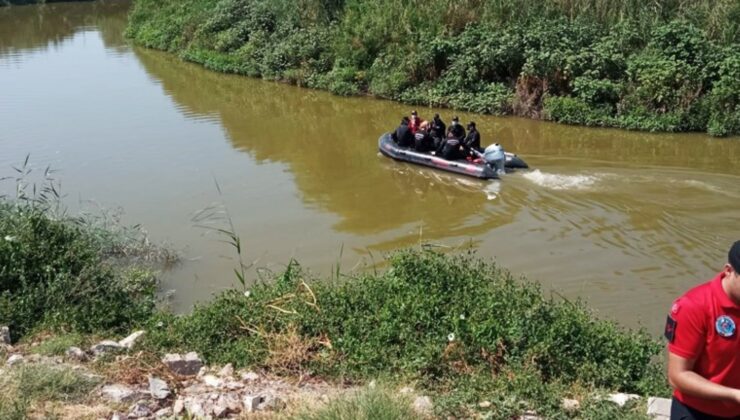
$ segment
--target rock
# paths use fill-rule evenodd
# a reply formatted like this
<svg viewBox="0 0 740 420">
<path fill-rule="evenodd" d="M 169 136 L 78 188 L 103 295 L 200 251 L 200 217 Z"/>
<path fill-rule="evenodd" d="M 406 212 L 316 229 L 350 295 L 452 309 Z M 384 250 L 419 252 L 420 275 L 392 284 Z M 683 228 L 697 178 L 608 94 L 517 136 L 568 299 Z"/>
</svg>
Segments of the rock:
<svg viewBox="0 0 740 420">
<path fill-rule="evenodd" d="M 225 417 L 228 413 L 228 407 L 222 405 L 216 404 L 214 407 L 213 411 L 213 415 L 217 418 L 221 418 Z"/>
<path fill-rule="evenodd" d="M 282 399 L 276 396 L 269 395 L 264 398 L 264 402 L 259 406 L 259 410 L 278 411 L 285 409 L 288 405 Z"/>
<path fill-rule="evenodd" d="M 399 392 L 402 395 L 410 395 L 414 393 L 414 389 L 410 387 L 407 386 L 400 389 Z"/>
<path fill-rule="evenodd" d="M 172 417 L 173 411 L 174 410 L 170 407 L 166 407 L 161 409 L 154 413 L 154 416 L 157 418 L 168 417 Z"/>
<path fill-rule="evenodd" d="M 232 377 L 234 374 L 234 370 L 233 365 L 230 363 L 226 365 L 219 371 L 218 375 L 221 377 Z"/>
<path fill-rule="evenodd" d="M 162 361 L 171 371 L 179 375 L 188 376 L 196 375 L 203 366 L 203 363 L 196 353 L 192 352 L 183 356 L 179 354 L 169 354 L 165 355 Z"/>
<path fill-rule="evenodd" d="M 204 405 L 205 402 L 195 397 L 190 397 L 185 399 L 185 409 L 187 410 L 191 417 L 200 418 L 204 417 L 207 415 Z"/>
<path fill-rule="evenodd" d="M 11 343 L 11 339 L 9 327 L 5 326 L 0 326 L 0 345 L 5 345 L 9 346 L 13 343 Z"/>
<path fill-rule="evenodd" d="M 413 409 L 418 413 L 422 415 L 428 415 L 432 414 L 433 410 L 433 404 L 431 398 L 427 396 L 419 396 L 414 400 L 413 405 Z"/>
<path fill-rule="evenodd" d="M 532 411 L 526 411 L 520 416 L 519 416 L 517 420 L 544 420 L 544 419 L 536 414 L 536 412 Z"/>
<path fill-rule="evenodd" d="M 168 384 L 164 380 L 154 377 L 150 376 L 148 379 L 149 385 L 149 391 L 154 399 L 162 400 L 168 398 L 170 394 L 170 390 Z"/>
<path fill-rule="evenodd" d="M 127 402 L 136 400 L 140 396 L 139 392 L 124 385 L 120 384 L 116 384 L 112 385 L 104 386 L 101 390 L 101 395 L 107 399 L 114 402 Z"/>
<path fill-rule="evenodd" d="M 18 354 L 13 354 L 7 359 L 6 364 L 7 366 L 11 367 L 24 361 L 24 357 L 22 355 Z"/>
<path fill-rule="evenodd" d="M 227 389 L 231 390 L 235 390 L 244 388 L 244 384 L 240 382 L 236 381 L 230 381 L 226 383 L 225 382 L 224 387 Z"/>
<path fill-rule="evenodd" d="M 607 399 L 618 405 L 619 407 L 623 407 L 627 402 L 633 399 L 638 399 L 639 395 L 632 394 L 618 393 L 610 394 Z"/>
<path fill-rule="evenodd" d="M 482 401 L 478 404 L 480 408 L 486 409 L 491 407 L 492 403 L 491 402 L 486 400 L 487 401 Z"/>
<path fill-rule="evenodd" d="M 219 396 L 217 401 L 217 405 L 223 406 L 227 408 L 230 413 L 236 413 L 240 412 L 242 408 L 242 404 L 239 398 L 238 394 L 232 393 L 228 393 Z"/>
<path fill-rule="evenodd" d="M 173 405 L 172 409 L 174 415 L 178 415 L 183 412 L 183 411 L 185 407 L 185 402 L 183 398 L 178 398 Z"/>
<path fill-rule="evenodd" d="M 127 337 L 119 341 L 118 344 L 122 347 L 126 349 L 132 349 L 136 342 L 141 336 L 145 334 L 145 331 L 141 330 L 133 333 Z"/>
<path fill-rule="evenodd" d="M 121 420 L 122 418 L 120 413 L 114 412 L 111 417 L 111 420 Z"/>
<path fill-rule="evenodd" d="M 668 420 L 670 416 L 672 400 L 670 399 L 654 397 L 649 397 L 647 405 L 647 415 L 654 419 L 659 420 Z"/>
<path fill-rule="evenodd" d="M 136 419 L 150 416 L 153 412 L 144 404 L 138 403 L 130 408 L 129 413 L 127 417 L 130 419 Z"/>
<path fill-rule="evenodd" d="M 252 371 L 250 371 L 241 375 L 242 380 L 247 381 L 255 381 L 259 379 L 260 377 L 258 374 Z"/>
<path fill-rule="evenodd" d="M 375 380 L 371 380 L 369 384 L 368 385 L 369 388 L 371 389 L 375 389 L 377 386 L 377 384 Z"/>
<path fill-rule="evenodd" d="M 245 412 L 254 412 L 258 410 L 259 406 L 263 401 L 263 397 L 254 395 L 245 395 L 242 400 Z"/>
<path fill-rule="evenodd" d="M 578 400 L 572 399 L 564 398 L 561 403 L 561 406 L 564 410 L 569 411 L 575 411 L 579 409 L 580 407 L 580 403 Z"/>
<path fill-rule="evenodd" d="M 211 387 L 216 388 L 221 388 L 223 385 L 223 381 L 217 377 L 213 375 L 204 375 L 202 379 L 203 383 Z"/>
<path fill-rule="evenodd" d="M 67 349 L 65 353 L 68 358 L 75 361 L 82 362 L 86 361 L 87 360 L 87 356 L 85 352 L 84 351 L 77 347 L 71 347 Z"/>
<path fill-rule="evenodd" d="M 90 352 L 96 356 L 99 356 L 108 353 L 120 351 L 124 349 L 119 343 L 111 340 L 104 340 L 95 345 L 91 347 Z"/>
</svg>

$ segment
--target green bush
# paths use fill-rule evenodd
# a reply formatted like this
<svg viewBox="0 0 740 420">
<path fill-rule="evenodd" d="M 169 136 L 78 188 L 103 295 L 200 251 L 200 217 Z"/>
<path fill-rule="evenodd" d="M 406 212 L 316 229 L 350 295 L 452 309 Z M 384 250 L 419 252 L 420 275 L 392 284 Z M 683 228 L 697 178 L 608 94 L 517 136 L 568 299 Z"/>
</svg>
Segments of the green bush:
<svg viewBox="0 0 740 420">
<path fill-rule="evenodd" d="M 363 275 L 344 282 L 304 282 L 301 270 L 294 264 L 271 285 L 257 285 L 246 294 L 236 291 L 225 292 L 208 305 L 198 307 L 187 316 L 162 315 L 153 320 L 146 340 L 149 346 L 158 349 L 196 350 L 213 363 L 234 363 L 240 366 L 251 365 L 359 379 L 389 374 L 425 378 L 464 377 L 463 365 L 473 369 L 496 372 L 510 365 L 528 365 L 546 382 L 578 382 L 627 391 L 641 391 L 645 383 L 665 380 L 651 368 L 651 359 L 660 353 L 662 346 L 643 332 L 628 332 L 611 322 L 597 320 L 579 303 L 559 302 L 544 298 L 536 284 L 516 282 L 509 273 L 470 255 L 446 256 L 430 252 L 404 251 L 391 256 L 389 269 L 381 275 Z"/>
<path fill-rule="evenodd" d="M 0 208 L 0 267 L 0 324 L 9 325 L 14 341 L 37 327 L 55 328 L 81 332 L 108 330 L 122 331 L 145 319 L 152 313 L 154 306 L 155 280 L 148 270 L 117 270 L 111 264 L 97 238 L 69 220 L 54 219 L 41 208 L 27 204 L 2 201 Z"/>
<path fill-rule="evenodd" d="M 721 63 L 738 59 L 738 24 L 730 18 L 740 15 L 740 7 L 727 0 L 675 4 L 664 2 L 649 8 L 630 3 L 591 1 L 578 7 L 569 2 L 492 2 L 436 0 L 411 4 L 404 0 L 359 1 L 217 0 L 158 1 L 136 0 L 126 33 L 141 45 L 180 52 L 186 59 L 204 64 L 208 68 L 324 89 L 340 95 L 370 94 L 417 104 L 450 107 L 482 113 L 545 116 L 560 122 L 659 131 L 707 131 L 715 135 L 738 134 L 738 119 L 733 100 L 727 100 L 731 79 L 719 83 Z M 543 98 L 576 98 L 551 103 L 548 110 Z M 584 115 L 574 113 L 582 102 L 590 106 Z M 718 83 L 727 93 L 712 94 Z"/>
</svg>

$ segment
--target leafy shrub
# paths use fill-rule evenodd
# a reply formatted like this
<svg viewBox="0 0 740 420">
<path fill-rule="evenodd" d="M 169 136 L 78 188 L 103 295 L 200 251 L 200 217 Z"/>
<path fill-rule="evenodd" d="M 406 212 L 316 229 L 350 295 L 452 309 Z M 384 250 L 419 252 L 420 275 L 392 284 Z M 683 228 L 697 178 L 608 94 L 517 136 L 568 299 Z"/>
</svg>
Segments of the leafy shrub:
<svg viewBox="0 0 740 420">
<path fill-rule="evenodd" d="M 155 279 L 147 270 L 132 269 L 127 271 L 116 270 L 106 259 L 96 240 L 81 227 L 65 220 L 52 219 L 43 209 L 24 204 L 2 201 L 0 205 L 0 231 L 4 237 L 0 243 L 0 324 L 9 325 L 15 340 L 37 327 L 61 328 L 82 332 L 102 330 L 124 330 L 149 316 L 154 308 Z"/>
<path fill-rule="evenodd" d="M 361 378 L 387 374 L 436 378 L 464 376 L 467 369 L 478 369 L 496 372 L 510 365 L 529 365 L 545 381 L 581 382 L 609 388 L 638 392 L 645 383 L 661 378 L 651 367 L 651 359 L 660 353 L 662 346 L 643 332 L 625 331 L 612 322 L 596 320 L 581 304 L 545 299 L 536 284 L 516 282 L 507 272 L 469 255 L 451 257 L 429 252 L 404 251 L 391 256 L 389 269 L 381 275 L 363 275 L 344 282 L 304 282 L 302 272 L 293 264 L 271 285 L 256 285 L 247 295 L 231 290 L 185 316 L 162 315 L 153 321 L 146 341 L 151 348 L 197 350 L 211 362 L 283 368 L 295 372 L 318 372 L 333 376 Z"/>
</svg>

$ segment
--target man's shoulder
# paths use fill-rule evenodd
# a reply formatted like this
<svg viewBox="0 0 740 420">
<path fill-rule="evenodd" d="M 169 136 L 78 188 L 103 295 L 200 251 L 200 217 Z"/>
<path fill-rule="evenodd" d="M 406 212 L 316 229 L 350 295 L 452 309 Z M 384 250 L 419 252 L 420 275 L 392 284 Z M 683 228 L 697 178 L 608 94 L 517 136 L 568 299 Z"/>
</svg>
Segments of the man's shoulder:
<svg viewBox="0 0 740 420">
<path fill-rule="evenodd" d="M 711 296 L 712 290 L 711 285 L 712 281 L 710 280 L 692 288 L 675 300 L 672 308 L 672 312 L 679 308 L 696 309 L 704 308 L 707 304 L 711 303 Z"/>
</svg>

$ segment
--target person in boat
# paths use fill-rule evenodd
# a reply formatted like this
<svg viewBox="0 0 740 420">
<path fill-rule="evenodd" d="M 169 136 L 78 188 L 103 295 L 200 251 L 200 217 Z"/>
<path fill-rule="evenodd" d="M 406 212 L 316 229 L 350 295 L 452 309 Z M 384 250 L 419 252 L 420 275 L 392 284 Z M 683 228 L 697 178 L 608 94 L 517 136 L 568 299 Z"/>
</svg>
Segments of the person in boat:
<svg viewBox="0 0 740 420">
<path fill-rule="evenodd" d="M 424 122 L 418 115 L 416 110 L 411 111 L 411 117 L 409 125 L 412 134 L 416 134 L 420 127 L 422 122 Z"/>
<path fill-rule="evenodd" d="M 438 113 L 434 115 L 434 117 L 431 123 L 431 128 L 430 133 L 434 141 L 436 149 L 445 138 L 446 136 L 446 129 L 447 127 L 440 117 Z"/>
<path fill-rule="evenodd" d="M 463 158 L 463 154 L 461 150 L 461 141 L 457 138 L 453 136 L 450 136 L 443 140 L 440 144 L 436 151 L 436 155 L 444 159 L 449 160 L 457 160 Z"/>
<path fill-rule="evenodd" d="M 459 121 L 459 117 L 455 116 L 452 121 L 448 129 L 447 138 L 452 137 L 456 138 L 460 142 L 464 141 L 465 136 L 465 130 Z"/>
<path fill-rule="evenodd" d="M 480 134 L 476 128 L 475 122 L 471 121 L 467 126 L 468 132 L 463 142 L 463 146 L 468 154 L 474 158 L 477 157 L 480 152 L 482 152 L 481 145 Z"/>
<path fill-rule="evenodd" d="M 411 131 L 409 125 L 410 122 L 408 118 L 404 116 L 401 121 L 399 127 L 393 132 L 391 136 L 394 142 L 401 147 L 412 147 L 414 144 L 414 136 Z"/>
<path fill-rule="evenodd" d="M 430 134 L 430 124 L 426 121 L 422 121 L 418 130 L 414 135 L 415 139 L 415 143 L 414 147 L 416 151 L 424 153 L 435 150 L 434 146 L 434 142 Z"/>
</svg>

